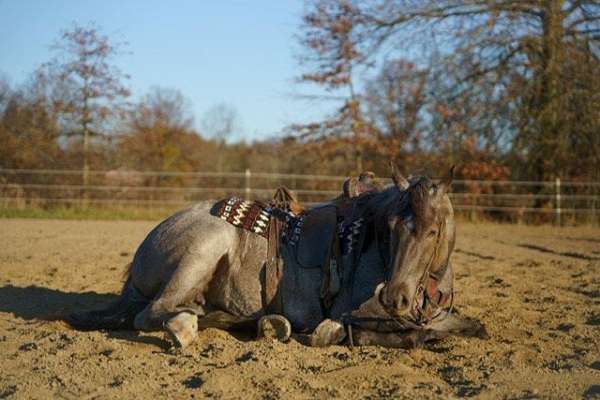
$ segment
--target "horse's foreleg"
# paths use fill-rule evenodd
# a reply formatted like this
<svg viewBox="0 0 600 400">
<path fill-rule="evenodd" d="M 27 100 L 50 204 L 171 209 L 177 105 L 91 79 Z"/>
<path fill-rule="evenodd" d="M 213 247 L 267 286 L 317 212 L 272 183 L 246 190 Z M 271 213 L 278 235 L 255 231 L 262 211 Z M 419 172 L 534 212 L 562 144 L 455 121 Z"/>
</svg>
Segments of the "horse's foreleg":
<svg viewBox="0 0 600 400">
<path fill-rule="evenodd" d="M 184 347 L 191 343 L 197 337 L 198 327 L 198 316 L 190 310 L 182 311 L 171 310 L 161 307 L 161 303 L 151 302 L 146 308 L 136 315 L 134 322 L 134 328 L 138 330 L 147 331 L 152 331 L 165 330 L 174 344 L 180 347 Z"/>
<path fill-rule="evenodd" d="M 444 332 L 450 335 L 455 335 L 467 337 L 477 337 L 481 339 L 487 339 L 489 337 L 485 328 L 479 321 L 454 314 L 447 314 L 444 318 L 434 321 L 426 326 L 427 329 L 439 332 Z"/>
<path fill-rule="evenodd" d="M 180 313 L 171 318 L 165 323 L 164 327 L 172 342 L 178 347 L 185 347 L 194 341 L 198 335 L 198 316 L 187 312 L 180 312 Z"/>
<path fill-rule="evenodd" d="M 174 344 L 180 347 L 184 347 L 194 341 L 198 334 L 198 315 L 191 310 L 179 311 L 175 309 L 170 310 L 162 307 L 160 303 L 152 302 L 142 311 L 135 317 L 134 324 L 135 329 L 146 331 L 155 331 L 164 329 L 167 333 Z"/>
<path fill-rule="evenodd" d="M 459 316 L 451 313 L 442 319 L 433 322 L 429 324 L 422 329 L 409 331 L 404 333 L 387 333 L 379 332 L 357 328 L 353 329 L 352 339 L 354 344 L 359 345 L 378 345 L 386 347 L 407 348 L 405 349 L 421 347 L 429 341 L 442 339 L 452 335 L 471 337 L 477 337 L 483 339 L 487 339 L 488 335 L 483 325 L 477 321 Z"/>
<path fill-rule="evenodd" d="M 440 332 L 425 330 L 417 330 L 404 333 L 387 333 L 379 332 L 357 328 L 352 328 L 352 343 L 355 345 L 366 346 L 375 345 L 385 347 L 410 349 L 420 347 L 427 341 L 441 339 L 448 335 Z"/>
<path fill-rule="evenodd" d="M 136 316 L 134 323 L 136 329 L 151 331 L 165 329 L 175 344 L 179 346 L 184 347 L 190 343 L 197 337 L 198 325 L 198 316 L 205 315 L 204 302 L 204 293 L 214 272 L 215 268 L 208 265 L 204 265 L 201 260 L 183 260 L 163 288 L 155 298 L 145 309 Z"/>
</svg>

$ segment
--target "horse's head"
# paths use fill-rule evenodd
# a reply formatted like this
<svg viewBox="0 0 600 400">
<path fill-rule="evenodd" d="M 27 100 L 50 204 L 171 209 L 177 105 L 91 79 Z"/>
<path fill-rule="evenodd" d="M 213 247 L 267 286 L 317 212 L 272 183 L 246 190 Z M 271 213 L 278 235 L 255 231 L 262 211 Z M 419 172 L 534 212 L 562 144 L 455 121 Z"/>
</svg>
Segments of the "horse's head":
<svg viewBox="0 0 600 400">
<path fill-rule="evenodd" d="M 447 193 L 453 178 L 453 167 L 447 177 L 436 183 L 424 176 L 412 178 L 408 181 L 393 168 L 393 180 L 399 191 L 385 211 L 385 218 L 388 225 L 389 245 L 389 281 L 379 293 L 379 301 L 392 316 L 401 317 L 410 313 L 420 292 L 424 290 L 429 276 L 443 275 L 454 245 L 455 231 L 452 207 Z"/>
</svg>

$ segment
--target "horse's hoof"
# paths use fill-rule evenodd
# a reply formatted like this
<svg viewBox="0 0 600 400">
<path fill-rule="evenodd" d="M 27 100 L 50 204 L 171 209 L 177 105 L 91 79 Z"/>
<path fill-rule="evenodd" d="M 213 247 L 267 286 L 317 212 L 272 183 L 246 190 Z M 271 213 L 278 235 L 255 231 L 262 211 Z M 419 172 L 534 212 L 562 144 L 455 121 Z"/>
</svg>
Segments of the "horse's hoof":
<svg viewBox="0 0 600 400">
<path fill-rule="evenodd" d="M 184 312 L 178 314 L 165 323 L 165 328 L 167 333 L 175 346 L 183 348 L 187 346 L 195 340 L 198 334 L 198 319 L 196 315 Z"/>
<path fill-rule="evenodd" d="M 326 319 L 319 324 L 311 336 L 310 343 L 313 346 L 317 347 L 321 347 L 338 344 L 346 337 L 346 333 L 344 327 L 341 323 L 334 321 L 330 319 Z"/>
<path fill-rule="evenodd" d="M 292 331 L 290 322 L 284 317 L 280 315 L 273 314 L 262 316 L 258 322 L 257 338 L 265 338 L 276 339 L 282 342 L 285 342 L 289 340 Z"/>
</svg>

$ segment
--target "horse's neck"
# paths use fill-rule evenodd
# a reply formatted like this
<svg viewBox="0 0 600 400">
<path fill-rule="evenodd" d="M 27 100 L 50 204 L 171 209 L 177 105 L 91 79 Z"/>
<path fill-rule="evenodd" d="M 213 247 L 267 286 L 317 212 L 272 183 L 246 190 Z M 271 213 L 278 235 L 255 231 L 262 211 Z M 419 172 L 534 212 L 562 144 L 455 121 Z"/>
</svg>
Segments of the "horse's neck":
<svg viewBox="0 0 600 400">
<path fill-rule="evenodd" d="M 370 240 L 366 244 L 354 265 L 348 264 L 344 265 L 344 282 L 348 283 L 347 289 L 349 295 L 345 301 L 344 307 L 349 311 L 355 308 L 373 296 L 376 286 L 386 280 L 386 266 L 379 249 L 378 242 L 373 232 Z"/>
</svg>

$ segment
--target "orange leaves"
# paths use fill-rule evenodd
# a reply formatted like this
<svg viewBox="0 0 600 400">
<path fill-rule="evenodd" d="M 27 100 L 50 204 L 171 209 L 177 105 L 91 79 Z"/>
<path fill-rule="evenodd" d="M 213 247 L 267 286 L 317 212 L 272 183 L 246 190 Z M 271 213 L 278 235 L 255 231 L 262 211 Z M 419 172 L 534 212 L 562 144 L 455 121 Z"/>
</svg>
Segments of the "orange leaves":
<svg viewBox="0 0 600 400">
<path fill-rule="evenodd" d="M 301 80 L 316 83 L 327 88 L 334 89 L 351 84 L 351 74 L 352 66 L 361 56 L 356 46 L 355 29 L 357 22 L 357 11 L 353 5 L 345 1 L 327 0 L 325 1 L 315 1 L 310 4 L 307 11 L 303 17 L 302 35 L 299 42 L 304 46 L 303 64 L 311 70 L 301 75 Z"/>
<path fill-rule="evenodd" d="M 462 179 L 471 180 L 505 180 L 510 178 L 510 168 L 500 163 L 496 154 L 491 153 L 488 149 L 478 149 L 476 145 L 476 139 L 473 137 L 468 137 L 463 140 L 461 144 L 461 155 L 458 173 Z M 487 186 L 467 184 L 470 193 L 489 193 L 493 192 L 492 186 Z"/>
<path fill-rule="evenodd" d="M 436 112 L 445 120 L 450 120 L 455 114 L 453 110 L 448 106 L 444 104 L 440 103 L 437 103 L 435 107 Z"/>
</svg>

